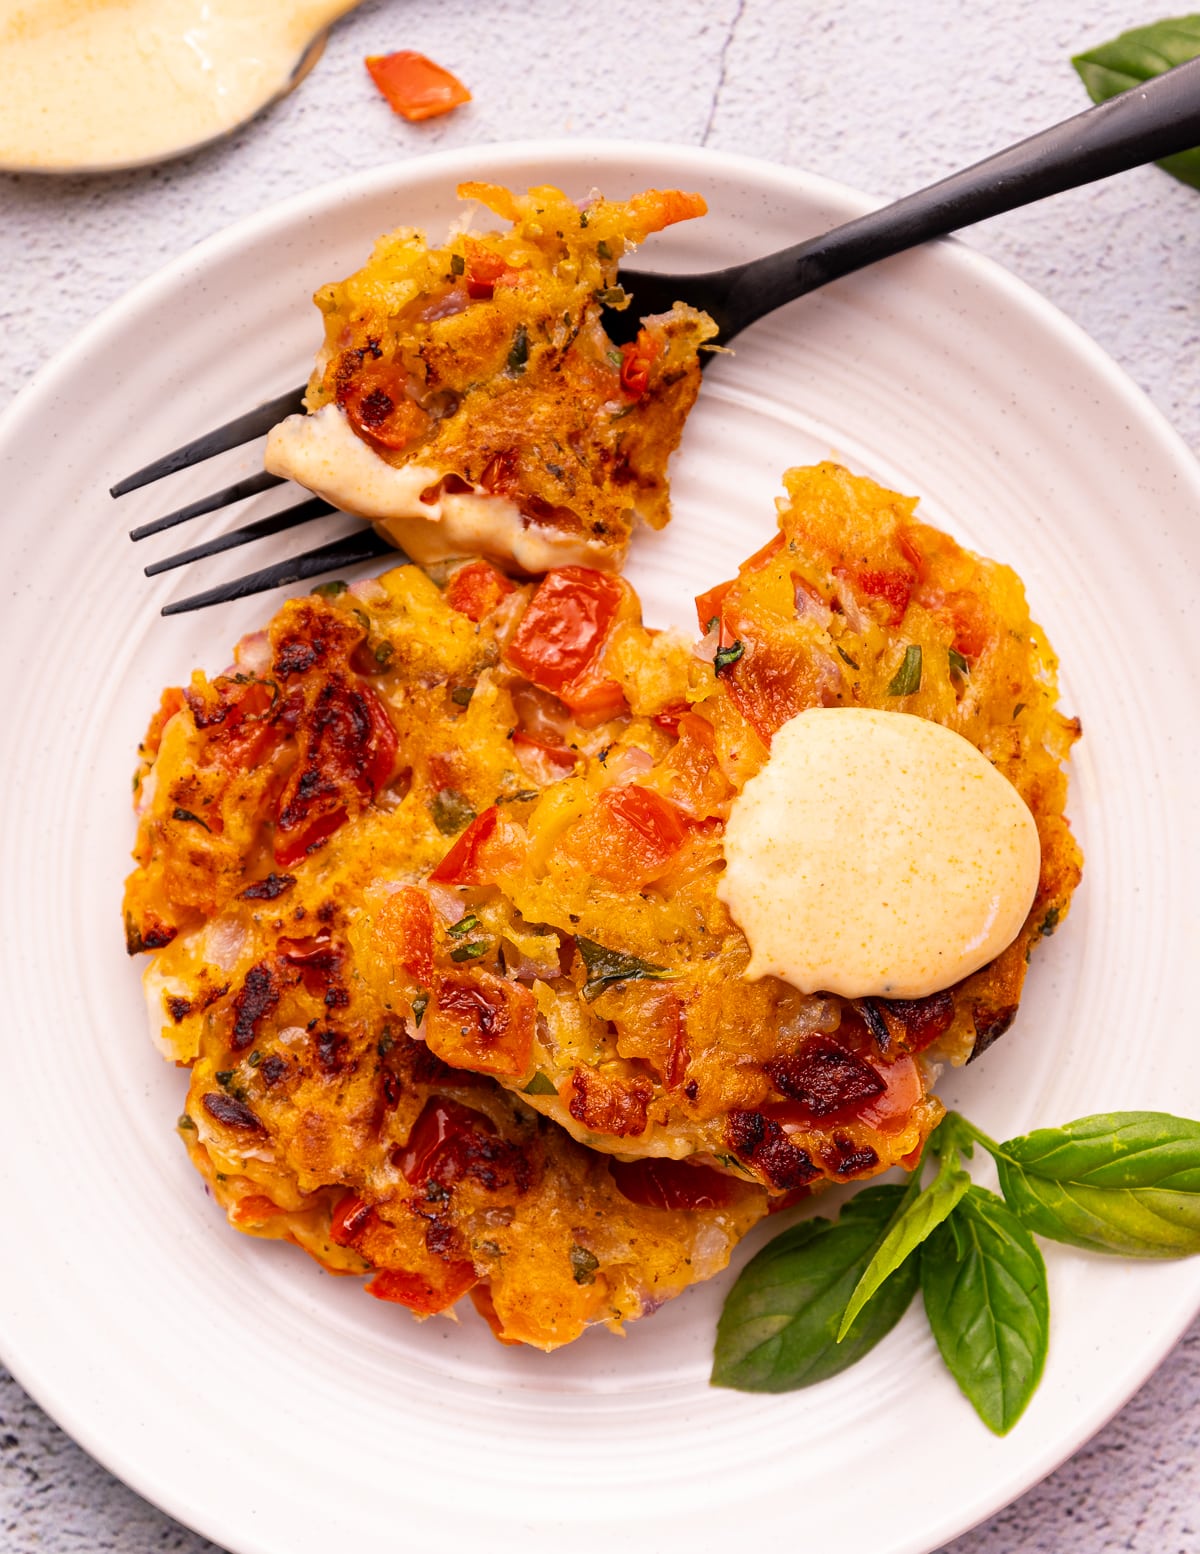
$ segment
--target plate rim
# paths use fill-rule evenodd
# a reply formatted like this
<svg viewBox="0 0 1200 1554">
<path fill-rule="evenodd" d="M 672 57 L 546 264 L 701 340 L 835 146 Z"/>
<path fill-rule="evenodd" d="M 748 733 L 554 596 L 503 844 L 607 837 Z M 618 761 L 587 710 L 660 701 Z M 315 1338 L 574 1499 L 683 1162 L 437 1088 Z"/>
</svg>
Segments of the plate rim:
<svg viewBox="0 0 1200 1554">
<path fill-rule="evenodd" d="M 631 172 L 658 158 L 671 167 L 672 175 L 710 170 L 748 176 L 759 187 L 768 182 L 784 194 L 800 191 L 864 212 L 888 203 L 835 179 L 754 156 L 685 145 L 610 137 L 525 139 L 459 148 L 388 162 L 318 184 L 245 215 L 183 251 L 134 284 L 67 340 L 0 412 L 0 444 L 9 442 L 26 414 L 70 372 L 73 362 L 122 330 L 130 318 L 197 272 L 300 218 L 324 214 L 339 202 L 352 203 L 429 176 L 476 177 L 539 158 L 560 163 L 626 155 Z M 954 237 L 934 240 L 954 250 L 955 262 L 1004 292 L 1087 363 L 1154 436 L 1200 500 L 1200 462 L 1158 406 L 1080 324 L 996 260 Z M 19 1384 L 79 1446 L 140 1496 L 187 1527 L 247 1554 L 274 1548 L 249 1524 L 223 1526 L 219 1505 L 191 1506 L 177 1488 L 144 1481 L 137 1462 L 99 1438 L 62 1387 L 28 1373 L 18 1339 L 0 1328 L 0 1358 Z M 1158 1368 L 1200 1311 L 1200 1259 L 1196 1260 L 1190 1293 L 1180 1292 L 1175 1318 L 1161 1327 L 1150 1364 L 1115 1388 L 1100 1412 L 1059 1435 L 1054 1453 L 1032 1473 L 1017 1464 L 1005 1480 L 982 1484 L 969 1513 L 961 1503 L 952 1525 L 939 1517 L 937 1543 L 927 1543 L 933 1522 L 910 1548 L 930 1549 L 965 1533 L 1037 1485 L 1105 1427 Z"/>
</svg>

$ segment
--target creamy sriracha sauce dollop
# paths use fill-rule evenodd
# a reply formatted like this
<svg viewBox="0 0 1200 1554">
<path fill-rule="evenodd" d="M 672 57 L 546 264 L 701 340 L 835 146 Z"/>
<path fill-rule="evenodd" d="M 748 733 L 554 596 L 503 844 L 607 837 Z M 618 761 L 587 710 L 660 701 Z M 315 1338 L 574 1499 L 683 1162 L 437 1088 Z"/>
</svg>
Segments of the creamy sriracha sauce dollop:
<svg viewBox="0 0 1200 1554">
<path fill-rule="evenodd" d="M 725 835 L 726 868 L 717 892 L 746 936 L 752 953 L 746 977 L 778 976 L 805 993 L 828 992 L 847 997 L 920 998 L 950 986 L 995 958 L 1017 935 L 1032 905 L 1039 879 L 1040 846 L 1036 823 L 1017 791 L 967 739 L 938 724 L 911 714 L 856 708 L 813 708 L 795 716 L 774 735 L 769 760 L 733 803 Z"/>
<path fill-rule="evenodd" d="M 611 570 L 610 547 L 598 545 L 585 535 L 564 534 L 528 523 L 514 502 L 479 488 L 472 489 L 456 476 L 455 489 L 445 489 L 445 471 L 416 462 L 392 465 L 358 436 L 337 404 L 327 404 L 313 413 L 292 415 L 273 427 L 268 436 L 263 462 L 268 472 L 292 479 L 343 511 L 366 519 L 413 560 L 425 566 L 449 559 L 482 555 L 536 573 L 567 565 L 586 565 Z"/>
</svg>

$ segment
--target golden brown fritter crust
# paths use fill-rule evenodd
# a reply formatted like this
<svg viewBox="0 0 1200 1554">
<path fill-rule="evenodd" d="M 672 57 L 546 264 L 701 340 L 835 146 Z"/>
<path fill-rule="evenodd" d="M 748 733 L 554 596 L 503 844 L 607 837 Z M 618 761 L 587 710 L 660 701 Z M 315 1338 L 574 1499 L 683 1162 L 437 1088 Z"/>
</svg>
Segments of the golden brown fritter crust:
<svg viewBox="0 0 1200 1554">
<path fill-rule="evenodd" d="M 235 901 L 206 928 L 177 938 L 159 968 L 174 1001 L 168 1039 L 192 1073 L 180 1130 L 196 1163 L 237 1229 L 296 1242 L 332 1272 L 372 1274 L 368 1292 L 425 1316 L 446 1309 L 470 1291 L 500 1338 L 550 1349 L 571 1341 L 594 1322 L 617 1328 L 723 1267 L 739 1237 L 768 1209 L 763 1190 L 684 1163 L 644 1171 L 585 1149 L 523 1102 L 481 1075 L 452 1071 L 409 1034 L 383 983 L 360 975 L 359 956 L 370 955 L 371 932 L 355 902 L 373 891 L 378 923 L 399 898 L 380 893 L 377 865 L 405 865 L 390 856 L 385 816 L 362 816 L 329 845 L 341 862 L 334 875 L 305 865 L 274 896 Z M 213 955 L 220 953 L 222 986 L 211 988 Z"/>
<path fill-rule="evenodd" d="M 915 503 L 827 465 L 789 473 L 777 539 L 697 604 L 707 632 L 701 647 L 644 629 L 629 585 L 577 567 L 516 588 L 481 562 L 454 572 L 443 592 L 415 569 L 402 569 L 351 595 L 294 601 L 279 612 L 254 696 L 270 700 L 252 773 L 220 754 L 251 723 L 196 713 L 198 692 L 149 742 L 161 741 L 127 898 L 132 948 L 181 929 L 196 935 L 238 890 L 270 893 L 281 874 L 313 881 L 345 909 L 356 979 L 442 1062 L 497 1080 L 586 1144 L 628 1159 L 691 1157 L 782 1192 L 869 1175 L 914 1156 L 942 1112 L 929 1090 L 940 1057 L 960 1061 L 1003 1029 L 1018 1003 L 1028 950 L 1064 916 L 1080 866 L 1064 816 L 1063 762 L 1078 728 L 1055 711 L 1055 662 L 1010 570 L 974 557 L 912 516 Z M 766 758 L 772 732 L 804 706 L 841 704 L 893 708 L 937 719 L 974 742 L 1018 788 L 1036 817 L 1044 851 L 1038 897 L 1016 945 L 957 987 L 914 1001 L 805 996 L 775 978 L 745 981 L 748 945 L 716 895 L 727 806 Z M 210 974 L 190 987 L 173 1044 L 184 1057 L 201 1049 L 209 998 L 243 1000 L 226 1044 L 238 1052 L 254 1041 L 253 1011 L 270 989 Z M 178 955 L 196 954 L 192 940 L 159 955 L 154 973 L 169 1014 Z M 921 650 L 920 688 L 904 696 L 892 691 L 898 666 L 914 647 Z M 211 813 L 223 822 L 202 832 L 176 812 Z"/>
<path fill-rule="evenodd" d="M 316 293 L 327 333 L 306 397 L 309 412 L 336 405 L 361 440 L 393 467 L 411 464 L 436 471 L 429 502 L 443 489 L 506 497 L 542 539 L 581 546 L 577 559 L 610 571 L 620 568 L 636 518 L 660 529 L 670 517 L 666 466 L 700 386 L 698 347 L 717 332 L 710 318 L 682 305 L 646 320 L 635 344 L 617 350 L 603 330 L 603 307 L 623 304 L 616 268 L 626 251 L 669 224 L 705 213 L 700 196 L 653 189 L 622 203 L 595 197 L 581 208 L 556 189 L 542 186 L 520 196 L 494 185 L 471 183 L 458 190 L 513 224 L 510 232 L 460 233 L 434 248 L 419 231 L 404 228 L 381 238 L 364 268 Z M 412 538 L 391 522 L 378 525 L 403 548 Z M 499 529 L 487 554 L 503 559 L 506 545 Z"/>
</svg>

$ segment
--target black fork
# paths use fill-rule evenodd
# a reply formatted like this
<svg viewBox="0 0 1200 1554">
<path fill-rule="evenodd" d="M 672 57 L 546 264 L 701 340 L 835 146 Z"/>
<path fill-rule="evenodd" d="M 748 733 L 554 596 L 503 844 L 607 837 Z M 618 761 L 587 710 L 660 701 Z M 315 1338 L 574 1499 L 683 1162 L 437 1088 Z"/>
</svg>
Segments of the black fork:
<svg viewBox="0 0 1200 1554">
<path fill-rule="evenodd" d="M 607 311 L 605 324 L 616 345 L 634 338 L 641 315 L 664 311 L 680 300 L 712 315 L 722 344 L 777 308 L 860 268 L 987 218 L 1200 145 L 1200 59 L 1184 63 L 1137 88 L 1083 112 L 943 180 L 822 235 L 767 256 L 713 272 L 678 275 L 622 269 L 619 280 L 634 302 L 626 311 Z M 164 607 L 166 615 L 197 609 L 343 568 L 393 551 L 373 530 L 359 526 L 343 538 Z M 150 463 L 110 488 L 114 498 L 264 435 L 281 418 L 302 409 L 302 388 L 263 404 Z M 330 504 L 313 498 L 146 567 L 150 576 L 334 512 Z M 263 472 L 202 498 L 131 531 L 135 541 L 280 484 L 280 478 Z"/>
</svg>

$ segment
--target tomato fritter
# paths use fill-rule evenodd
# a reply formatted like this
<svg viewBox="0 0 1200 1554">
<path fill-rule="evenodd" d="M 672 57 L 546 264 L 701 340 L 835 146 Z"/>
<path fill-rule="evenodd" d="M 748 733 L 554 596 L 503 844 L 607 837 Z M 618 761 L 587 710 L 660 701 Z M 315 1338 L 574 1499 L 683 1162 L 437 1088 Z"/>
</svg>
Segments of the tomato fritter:
<svg viewBox="0 0 1200 1554">
<path fill-rule="evenodd" d="M 324 869 L 307 863 L 236 900 L 202 929 L 183 934 L 160 956 L 153 983 L 168 988 L 166 1045 L 192 1071 L 180 1134 L 233 1225 L 250 1233 L 294 1241 L 332 1272 L 370 1274 L 367 1292 L 424 1316 L 446 1310 L 468 1291 L 500 1339 L 552 1350 L 598 1322 L 617 1329 L 724 1266 L 736 1242 L 768 1209 L 764 1190 L 685 1162 L 620 1163 L 583 1147 L 517 1097 L 476 1073 L 452 1071 L 407 1031 L 403 1010 L 380 979 L 361 976 L 359 965 L 374 949 L 358 900 L 372 899 L 371 921 L 396 936 L 407 964 L 423 967 L 405 886 L 390 894 L 380 889 L 379 868 L 397 866 L 385 815 L 377 812 L 343 828 L 326 850 Z"/>
<path fill-rule="evenodd" d="M 630 248 L 667 225 L 705 213 L 700 196 L 652 189 L 623 203 L 594 198 L 581 208 L 551 186 L 519 196 L 497 186 L 471 183 L 458 190 L 513 224 L 509 233 L 458 233 L 440 248 L 407 227 L 382 238 L 362 270 L 316 293 L 327 333 L 307 394 L 308 415 L 292 417 L 271 432 L 266 465 L 367 519 L 418 562 L 482 554 L 533 572 L 572 561 L 614 571 L 622 562 L 635 520 L 659 529 L 670 517 L 666 466 L 700 386 L 698 348 L 717 332 L 710 318 L 682 304 L 645 320 L 635 341 L 617 350 L 603 328 L 603 308 L 629 306 L 617 280 L 617 264 Z"/>
<path fill-rule="evenodd" d="M 1064 917 L 1080 864 L 1064 815 L 1064 760 L 1079 729 L 1056 711 L 1055 661 L 1010 569 L 978 559 L 914 517 L 915 503 L 830 465 L 789 473 L 778 534 L 737 576 L 699 599 L 701 644 L 645 629 L 630 585 L 588 568 L 557 568 L 536 584 L 514 585 L 482 561 L 454 570 L 442 589 L 410 567 L 333 597 L 293 600 L 277 615 L 268 640 L 242 646 L 242 673 L 169 696 L 146 744 L 138 864 L 126 897 L 132 950 L 201 929 L 200 971 L 178 974 L 174 949 L 158 956 L 150 978 L 165 1019 L 176 997 L 188 1005 L 171 1049 L 199 1019 L 188 1056 L 200 1051 L 205 999 L 242 999 L 224 1040 L 231 1053 L 252 1047 L 267 982 L 224 985 L 218 912 L 236 896 L 268 900 L 284 879 L 314 879 L 342 907 L 356 980 L 442 1063 L 496 1080 L 586 1144 L 628 1160 L 688 1159 L 784 1193 L 910 1163 L 942 1113 L 929 1088 L 943 1058 L 959 1063 L 994 1040 L 1016 1013 L 1029 951 Z M 891 708 L 931 718 L 962 733 L 1014 784 L 1037 821 L 1043 855 L 1037 898 L 1017 941 L 989 965 L 951 988 L 914 1001 L 803 994 L 775 977 L 747 981 L 748 943 L 717 896 L 724 824 L 734 797 L 767 758 L 772 734 L 798 710 L 831 704 Z"/>
</svg>

